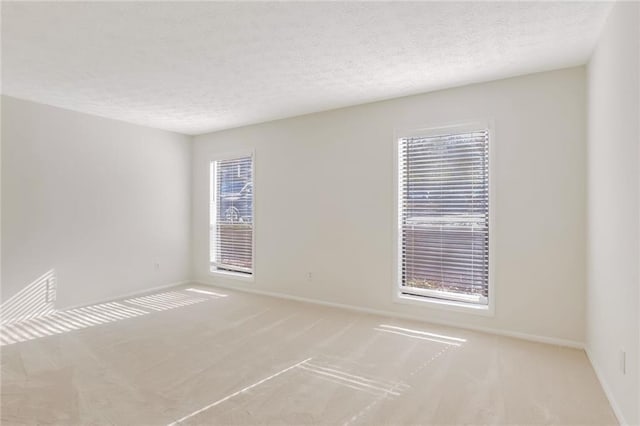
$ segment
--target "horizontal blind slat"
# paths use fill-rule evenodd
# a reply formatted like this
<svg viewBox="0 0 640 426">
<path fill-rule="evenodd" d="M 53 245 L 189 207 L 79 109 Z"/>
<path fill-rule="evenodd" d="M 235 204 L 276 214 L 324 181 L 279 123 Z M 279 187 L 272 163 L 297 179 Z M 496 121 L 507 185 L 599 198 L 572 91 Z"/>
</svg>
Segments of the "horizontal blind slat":
<svg viewBox="0 0 640 426">
<path fill-rule="evenodd" d="M 210 206 L 211 216 L 215 222 L 211 230 L 210 242 L 211 252 L 211 265 L 218 269 L 252 274 L 253 266 L 253 161 L 252 156 L 215 160 L 214 165 L 213 183 L 215 185 Z"/>
<path fill-rule="evenodd" d="M 488 295 L 489 230 L 488 131 L 482 131 L 424 137 L 402 138 L 399 145 L 400 172 L 401 268 L 403 285 L 417 288 L 442 290 L 446 294 L 458 294 L 463 295 L 476 294 Z"/>
</svg>

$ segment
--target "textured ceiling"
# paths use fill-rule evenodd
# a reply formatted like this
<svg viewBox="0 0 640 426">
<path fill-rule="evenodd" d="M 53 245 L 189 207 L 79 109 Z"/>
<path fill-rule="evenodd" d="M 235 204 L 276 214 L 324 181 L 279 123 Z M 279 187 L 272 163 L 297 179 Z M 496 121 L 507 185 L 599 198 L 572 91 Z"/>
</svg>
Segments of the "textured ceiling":
<svg viewBox="0 0 640 426">
<path fill-rule="evenodd" d="M 274 119 L 454 86 L 586 63 L 611 4 L 594 2 L 546 3 L 442 3 L 398 2 L 364 3 L 331 2 L 313 3 L 193 3 L 189 2 L 69 3 L 2 3 L 2 92 L 8 95 L 78 111 L 188 134 L 195 134 Z"/>
</svg>

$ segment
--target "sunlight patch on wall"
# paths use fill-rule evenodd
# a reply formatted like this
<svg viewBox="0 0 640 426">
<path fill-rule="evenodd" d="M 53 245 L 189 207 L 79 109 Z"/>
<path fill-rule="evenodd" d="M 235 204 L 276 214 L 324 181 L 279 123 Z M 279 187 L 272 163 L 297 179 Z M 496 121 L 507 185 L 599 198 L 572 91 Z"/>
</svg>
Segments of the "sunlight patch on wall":
<svg viewBox="0 0 640 426">
<path fill-rule="evenodd" d="M 26 286 L 17 293 L 8 299 L 0 305 L 0 324 L 7 324 L 53 313 L 55 311 L 54 304 L 56 296 L 56 279 L 55 270 L 52 269 L 47 272 Z"/>
</svg>

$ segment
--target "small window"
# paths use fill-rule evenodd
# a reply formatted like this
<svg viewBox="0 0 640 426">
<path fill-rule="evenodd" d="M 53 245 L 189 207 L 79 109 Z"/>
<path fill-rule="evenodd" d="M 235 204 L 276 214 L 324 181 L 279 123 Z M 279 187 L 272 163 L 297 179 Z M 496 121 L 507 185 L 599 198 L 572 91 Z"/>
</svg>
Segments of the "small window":
<svg viewBox="0 0 640 426">
<path fill-rule="evenodd" d="M 401 295 L 429 298 L 478 305 L 488 305 L 489 290 L 489 130 L 481 128 L 471 130 L 448 130 L 425 132 L 425 136 L 405 137 L 398 139 L 398 237 L 399 283 Z"/>
<path fill-rule="evenodd" d="M 211 270 L 249 275 L 253 274 L 254 203 L 253 182 L 253 157 L 249 155 L 213 161 L 211 165 L 210 242 L 210 256 Z"/>
</svg>

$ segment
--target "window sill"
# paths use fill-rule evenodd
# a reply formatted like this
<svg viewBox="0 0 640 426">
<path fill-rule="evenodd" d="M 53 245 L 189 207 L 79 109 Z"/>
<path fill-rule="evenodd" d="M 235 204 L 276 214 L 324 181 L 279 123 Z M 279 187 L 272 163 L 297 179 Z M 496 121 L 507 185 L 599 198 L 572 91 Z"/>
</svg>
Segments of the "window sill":
<svg viewBox="0 0 640 426">
<path fill-rule="evenodd" d="M 236 280 L 246 282 L 254 282 L 254 275 L 245 274 L 241 273 L 211 269 L 209 272 L 209 275 L 220 278 Z"/>
<path fill-rule="evenodd" d="M 425 296 L 418 296 L 408 295 L 399 292 L 395 294 L 394 301 L 395 303 L 425 306 L 432 307 L 439 310 L 451 311 L 489 317 L 494 317 L 494 310 L 492 306 L 488 305 L 475 305 L 466 303 L 433 298 Z"/>
</svg>

